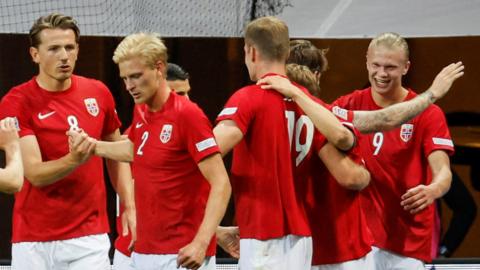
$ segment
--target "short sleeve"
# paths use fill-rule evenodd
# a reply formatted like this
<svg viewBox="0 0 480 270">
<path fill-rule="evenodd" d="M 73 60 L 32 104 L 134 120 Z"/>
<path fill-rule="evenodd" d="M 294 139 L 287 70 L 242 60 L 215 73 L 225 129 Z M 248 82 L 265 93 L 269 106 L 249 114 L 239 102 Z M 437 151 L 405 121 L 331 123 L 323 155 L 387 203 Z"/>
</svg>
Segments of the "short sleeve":
<svg viewBox="0 0 480 270">
<path fill-rule="evenodd" d="M 260 98 L 255 98 L 257 91 L 248 91 L 247 87 L 239 90 L 233 94 L 227 102 L 223 109 L 217 117 L 216 122 L 220 122 L 224 120 L 231 120 L 235 122 L 238 127 L 239 127 L 243 134 L 247 133 L 249 125 L 253 120 L 259 99 Z"/>
<path fill-rule="evenodd" d="M 438 106 L 432 104 L 421 116 L 420 129 L 417 128 L 417 130 L 421 130 L 422 134 L 422 141 L 424 152 L 426 158 L 432 152 L 436 150 L 444 150 L 451 156 L 454 152 L 454 147 L 447 124 L 446 119 L 444 114 Z"/>
<path fill-rule="evenodd" d="M 6 117 L 12 117 L 16 119 L 19 129 L 19 136 L 21 137 L 29 135 L 34 135 L 34 132 L 31 126 L 31 117 L 30 110 L 25 109 L 29 107 L 26 100 L 25 102 L 23 94 L 17 89 L 13 88 L 2 99 L 0 103 L 0 119 L 4 119 Z"/>
<path fill-rule="evenodd" d="M 104 98 L 103 99 L 105 103 L 104 105 L 105 107 L 105 117 L 103 129 L 102 133 L 102 137 L 103 137 L 110 134 L 120 127 L 121 123 L 118 117 L 115 107 L 115 102 L 111 93 L 107 87 L 102 83 L 99 82 L 103 91 Z"/>
<path fill-rule="evenodd" d="M 210 122 L 202 110 L 196 105 L 190 102 L 182 111 L 181 116 L 182 125 L 181 127 L 182 137 L 188 151 L 195 161 L 197 163 L 203 159 L 215 153 L 219 153 L 220 151 L 215 140 Z"/>
</svg>

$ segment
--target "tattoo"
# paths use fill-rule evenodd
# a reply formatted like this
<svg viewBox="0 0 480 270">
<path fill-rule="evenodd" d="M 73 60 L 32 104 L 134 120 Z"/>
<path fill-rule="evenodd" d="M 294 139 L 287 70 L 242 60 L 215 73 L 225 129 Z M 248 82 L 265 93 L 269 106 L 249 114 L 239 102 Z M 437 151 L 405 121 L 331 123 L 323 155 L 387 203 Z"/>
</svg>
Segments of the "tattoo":
<svg viewBox="0 0 480 270">
<path fill-rule="evenodd" d="M 374 111 L 354 111 L 353 125 L 362 133 L 369 133 L 381 131 L 386 131 L 394 128 L 412 119 L 424 110 L 436 100 L 430 91 L 425 91 L 425 92 L 410 100 L 392 105 L 382 109 Z"/>
</svg>

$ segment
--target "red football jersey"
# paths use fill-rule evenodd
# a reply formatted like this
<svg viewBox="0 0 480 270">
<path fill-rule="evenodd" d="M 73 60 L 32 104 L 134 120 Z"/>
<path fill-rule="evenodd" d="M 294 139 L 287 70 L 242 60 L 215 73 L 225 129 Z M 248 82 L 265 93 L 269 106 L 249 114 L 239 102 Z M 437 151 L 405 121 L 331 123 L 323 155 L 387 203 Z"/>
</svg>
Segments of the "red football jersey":
<svg viewBox="0 0 480 270">
<path fill-rule="evenodd" d="M 69 153 L 68 138 L 65 133 L 72 128 L 81 128 L 92 137 L 98 139 L 115 131 L 120 125 L 115 109 L 114 101 L 109 91 L 105 85 L 98 81 L 73 75 L 70 89 L 60 92 L 50 92 L 43 89 L 39 86 L 34 78 L 29 81 L 11 89 L 2 100 L 0 107 L 0 117 L 12 116 L 18 119 L 21 137 L 32 135 L 36 136 L 42 156 L 43 161 L 56 160 Z M 97 157 L 92 157 L 64 178 L 50 185 L 40 188 L 32 186 L 27 179 L 22 189 L 15 197 L 15 203 L 13 217 L 13 233 L 12 242 L 60 240 L 108 232 L 109 228 L 106 210 L 105 191 L 102 160 Z"/>
<path fill-rule="evenodd" d="M 135 252 L 146 254 L 177 254 L 179 249 L 190 243 L 196 234 L 203 219 L 210 188 L 208 181 L 203 177 L 197 165 L 202 159 L 219 152 L 209 121 L 200 108 L 186 98 L 171 92 L 167 101 L 159 111 L 150 113 L 145 105 L 136 107 L 129 137 L 134 144 L 134 159 L 132 164 L 133 176 L 135 180 L 135 197 L 137 216 L 137 240 L 135 244 Z M 213 256 L 215 252 L 215 242 L 213 237 L 207 251 L 207 256 Z"/>
<path fill-rule="evenodd" d="M 420 213 L 413 215 L 403 209 L 400 204 L 402 195 L 409 189 L 421 184 L 427 185 L 431 183 L 432 178 L 427 158 L 432 151 L 442 150 L 452 154 L 454 149 L 444 115 L 440 108 L 436 105 L 432 105 L 421 114 L 399 127 L 389 131 L 361 135 L 359 141 L 361 153 L 372 176 L 370 184 L 362 193 L 362 206 L 374 238 L 374 245 L 406 256 L 415 258 L 425 261 L 431 261 L 431 253 L 432 233 L 434 218 L 434 208 L 433 204 Z M 363 90 L 359 90 L 338 99 L 335 103 L 341 107 L 351 110 L 376 110 L 381 108 L 374 103 L 370 87 Z M 406 101 L 417 95 L 410 89 Z"/>
<path fill-rule="evenodd" d="M 366 255 L 371 249 L 371 239 L 367 227 L 365 218 L 361 209 L 360 198 L 360 192 L 347 189 L 341 186 L 330 173 L 316 153 L 312 158 L 311 163 L 311 174 L 307 181 L 306 209 L 312 231 L 313 245 L 313 252 L 312 265 L 318 265 L 339 263 L 357 259 Z M 317 132 L 313 144 L 314 152 L 318 153 L 327 142 L 325 137 Z M 348 152 L 348 157 L 358 164 L 363 165 L 363 160 L 359 154 L 359 147 L 357 146 Z"/>
<path fill-rule="evenodd" d="M 274 91 L 264 90 L 255 84 L 240 89 L 233 94 L 217 118 L 217 122 L 224 120 L 233 120 L 240 129 L 244 136 L 241 142 L 234 148 L 231 172 L 231 180 L 236 209 L 236 219 L 240 229 L 240 237 L 264 240 L 282 237 L 288 235 L 310 236 L 310 232 L 303 207 L 301 202 L 297 197 L 291 161 L 289 131 L 287 126 L 286 109 L 286 103 L 295 103 L 286 101 L 283 96 Z"/>
</svg>

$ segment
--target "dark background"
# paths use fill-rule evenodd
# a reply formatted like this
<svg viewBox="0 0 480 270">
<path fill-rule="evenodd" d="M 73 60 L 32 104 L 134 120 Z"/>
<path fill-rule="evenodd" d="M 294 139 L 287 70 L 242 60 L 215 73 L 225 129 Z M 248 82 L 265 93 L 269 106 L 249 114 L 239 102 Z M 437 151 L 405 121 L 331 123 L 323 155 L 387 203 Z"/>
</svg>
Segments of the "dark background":
<svg viewBox="0 0 480 270">
<path fill-rule="evenodd" d="M 222 108 L 228 97 L 237 89 L 249 82 L 247 70 L 244 66 L 243 40 L 238 38 L 166 38 L 165 42 L 169 50 L 169 60 L 182 66 L 190 73 L 192 89 L 190 96 L 205 112 L 212 121 Z M 445 112 L 462 111 L 480 112 L 480 67 L 476 64 L 480 62 L 480 37 L 444 37 L 442 38 L 416 38 L 408 39 L 412 64 L 409 73 L 405 76 L 404 83 L 421 93 L 428 88 L 436 74 L 447 64 L 461 60 L 466 65 L 466 75 L 457 81 L 448 95 L 438 102 Z M 323 39 L 313 41 L 319 48 L 329 48 L 328 58 L 330 63 L 330 68 L 322 77 L 322 98 L 329 103 L 339 96 L 368 85 L 367 72 L 365 66 L 365 55 L 369 39 Z M 133 102 L 118 76 L 118 69 L 111 59 L 114 49 L 121 39 L 116 37 L 81 37 L 80 52 L 75 73 L 81 75 L 101 80 L 109 87 L 116 101 L 118 113 L 125 127 L 130 123 Z M 37 69 L 32 62 L 28 53 L 28 39 L 26 35 L 12 34 L 0 34 L 0 96 L 4 95 L 11 87 L 28 80 L 37 73 Z M 0 259 L 10 259 L 11 215 L 13 200 L 13 195 L 0 194 Z M 455 257 L 480 257 L 480 236 L 479 219 L 477 218 L 466 239 L 454 254 Z M 469 173 L 471 167 L 467 164 L 453 166 L 475 199 L 476 205 L 480 205 L 480 194 L 472 188 Z M 108 183 L 108 202 L 112 232 L 111 236 L 115 237 L 114 221 L 115 211 L 115 195 Z M 442 212 L 443 225 L 450 217 L 452 213 L 444 206 Z M 230 225 L 233 215 L 232 206 L 222 223 Z"/>
</svg>

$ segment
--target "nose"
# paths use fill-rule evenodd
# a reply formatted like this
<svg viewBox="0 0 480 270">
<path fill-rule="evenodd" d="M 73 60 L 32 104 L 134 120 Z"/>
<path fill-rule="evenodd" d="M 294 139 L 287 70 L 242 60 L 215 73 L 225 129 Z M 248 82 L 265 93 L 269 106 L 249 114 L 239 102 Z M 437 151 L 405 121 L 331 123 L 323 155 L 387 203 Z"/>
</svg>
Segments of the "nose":
<svg viewBox="0 0 480 270">
<path fill-rule="evenodd" d="M 134 85 L 132 81 L 130 79 L 126 78 L 124 81 L 125 85 L 127 91 L 132 91 L 134 89 Z"/>
<path fill-rule="evenodd" d="M 61 48 L 59 51 L 59 56 L 61 60 L 68 60 L 68 54 L 66 49 L 65 48 Z"/>
</svg>

